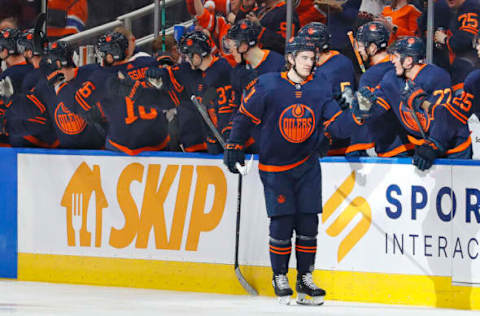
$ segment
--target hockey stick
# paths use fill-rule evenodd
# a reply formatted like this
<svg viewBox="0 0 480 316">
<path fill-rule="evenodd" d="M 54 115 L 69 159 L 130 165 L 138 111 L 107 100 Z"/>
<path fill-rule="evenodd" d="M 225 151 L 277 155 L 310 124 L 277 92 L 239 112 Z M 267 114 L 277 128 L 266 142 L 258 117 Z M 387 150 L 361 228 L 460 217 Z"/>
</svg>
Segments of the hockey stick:
<svg viewBox="0 0 480 316">
<path fill-rule="evenodd" d="M 353 50 L 362 73 L 365 73 L 366 70 L 362 59 L 357 49 L 355 44 L 355 40 L 353 36 L 353 32 L 352 31 L 348 31 L 347 34 L 348 36 Z"/>
<path fill-rule="evenodd" d="M 166 50 L 166 10 L 165 5 L 166 7 L 165 0 L 161 0 L 161 9 L 162 23 L 161 28 L 162 26 L 162 51 L 165 52 Z"/>
<path fill-rule="evenodd" d="M 242 273 L 241 273 L 238 261 L 239 247 L 240 220 L 241 210 L 242 183 L 242 174 L 240 173 L 238 177 L 237 203 L 236 226 L 235 244 L 234 263 L 234 269 L 238 280 L 241 285 L 250 295 L 257 296 L 258 292 L 248 283 Z M 195 95 L 191 95 L 191 100 L 199 112 L 205 122 L 209 128 L 223 148 L 225 148 L 226 144 L 223 138 L 218 131 L 211 120 L 204 106 L 200 103 Z"/>
</svg>

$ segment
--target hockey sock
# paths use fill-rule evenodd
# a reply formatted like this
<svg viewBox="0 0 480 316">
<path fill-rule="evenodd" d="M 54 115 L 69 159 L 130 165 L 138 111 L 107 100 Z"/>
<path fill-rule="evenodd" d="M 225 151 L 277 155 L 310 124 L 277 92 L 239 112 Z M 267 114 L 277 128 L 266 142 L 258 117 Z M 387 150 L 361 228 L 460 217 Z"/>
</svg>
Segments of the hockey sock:
<svg viewBox="0 0 480 316">
<path fill-rule="evenodd" d="M 287 274 L 288 270 L 288 265 L 291 253 L 292 245 L 290 240 L 279 240 L 270 238 L 269 245 L 269 250 L 272 269 L 274 274 Z"/>
<path fill-rule="evenodd" d="M 299 274 L 303 274 L 308 272 L 312 272 L 314 268 L 315 258 L 317 247 L 317 241 L 316 237 L 305 236 L 301 235 L 297 235 L 296 240 L 296 245 L 295 250 L 297 262 L 297 270 Z"/>
<path fill-rule="evenodd" d="M 315 257 L 317 248 L 317 238 L 316 238 L 318 231 L 318 214 L 312 214 L 298 213 L 296 215 L 295 222 L 296 240 L 295 251 L 297 262 L 297 270 L 300 275 L 314 270 Z"/>
<path fill-rule="evenodd" d="M 275 216 L 270 218 L 270 233 L 269 250 L 272 269 L 274 274 L 286 274 L 288 271 L 288 265 L 292 248 L 291 238 L 293 233 L 294 219 L 294 215 L 289 215 L 287 216 Z"/>
</svg>

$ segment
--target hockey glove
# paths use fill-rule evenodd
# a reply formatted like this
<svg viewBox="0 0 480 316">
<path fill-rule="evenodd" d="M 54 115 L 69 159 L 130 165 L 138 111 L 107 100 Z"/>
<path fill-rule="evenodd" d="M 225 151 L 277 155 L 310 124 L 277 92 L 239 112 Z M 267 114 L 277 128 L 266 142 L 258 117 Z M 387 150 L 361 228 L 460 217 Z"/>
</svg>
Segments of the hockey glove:
<svg viewBox="0 0 480 316">
<path fill-rule="evenodd" d="M 9 99 L 14 93 L 14 89 L 13 85 L 9 76 L 6 77 L 0 81 L 0 97 L 7 99 Z"/>
<path fill-rule="evenodd" d="M 374 93 L 367 88 L 362 86 L 356 93 L 356 97 L 352 100 L 351 110 L 353 114 L 357 119 L 364 120 L 369 118 L 374 107 L 377 99 Z"/>
<path fill-rule="evenodd" d="M 245 159 L 244 146 L 240 144 L 236 143 L 228 143 L 224 152 L 224 163 L 228 168 L 230 172 L 235 173 L 239 173 L 238 169 L 235 166 L 237 162 L 244 167 L 245 163 Z"/>
<path fill-rule="evenodd" d="M 98 106 L 94 105 L 95 106 L 91 106 L 89 110 L 83 112 L 82 110 L 81 114 L 82 118 L 88 123 L 90 124 L 102 122 L 104 119 L 102 114 Z"/>
<path fill-rule="evenodd" d="M 354 96 L 353 91 L 350 87 L 346 87 L 342 93 L 337 93 L 334 97 L 340 107 L 342 111 L 345 110 L 351 106 L 353 102 Z"/>
<path fill-rule="evenodd" d="M 161 89 L 163 85 L 163 81 L 162 77 L 164 73 L 160 68 L 156 67 L 152 67 L 147 69 L 145 76 L 146 76 L 147 80 L 151 85 L 157 89 Z"/>
<path fill-rule="evenodd" d="M 402 102 L 410 108 L 417 112 L 422 111 L 423 111 L 422 104 L 423 106 L 424 102 L 429 102 L 425 100 L 427 96 L 426 92 L 421 88 L 419 87 L 416 87 L 402 91 Z"/>
<path fill-rule="evenodd" d="M 107 87 L 108 91 L 111 95 L 115 95 L 123 97 L 129 96 L 132 98 L 131 94 L 136 82 L 129 77 L 120 72 L 118 72 L 116 76 L 112 76 L 107 79 Z"/>
<path fill-rule="evenodd" d="M 442 155 L 444 151 L 437 143 L 432 140 L 425 140 L 424 144 L 415 147 L 415 152 L 413 158 L 413 163 L 419 170 L 423 171 L 429 169 L 433 164 L 434 160 Z"/>
</svg>

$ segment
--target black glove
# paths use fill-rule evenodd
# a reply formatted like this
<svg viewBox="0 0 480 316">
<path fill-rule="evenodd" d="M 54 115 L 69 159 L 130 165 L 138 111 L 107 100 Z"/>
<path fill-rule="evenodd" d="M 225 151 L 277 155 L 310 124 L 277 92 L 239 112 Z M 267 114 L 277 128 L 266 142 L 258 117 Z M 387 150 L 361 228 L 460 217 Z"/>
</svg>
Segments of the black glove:
<svg viewBox="0 0 480 316">
<path fill-rule="evenodd" d="M 425 140 L 424 144 L 415 147 L 415 152 L 413 158 L 413 164 L 420 170 L 426 170 L 430 168 L 433 164 L 434 160 L 438 157 L 442 155 L 443 151 L 434 141 L 430 140 Z"/>
<path fill-rule="evenodd" d="M 127 75 L 125 75 L 119 72 L 117 74 L 109 77 L 106 82 L 107 86 L 107 92 L 111 94 L 111 95 L 115 95 L 123 97 L 130 96 L 132 90 L 136 83 L 137 82 L 133 80 Z"/>
<path fill-rule="evenodd" d="M 372 110 L 376 104 L 377 98 L 374 93 L 367 88 L 363 87 L 357 91 L 356 96 L 352 101 L 351 110 L 354 116 L 358 119 L 362 120 L 367 119 L 370 117 Z"/>
<path fill-rule="evenodd" d="M 104 119 L 102 114 L 98 106 L 94 105 L 90 107 L 91 108 L 87 111 L 82 111 L 81 114 L 82 118 L 88 123 L 91 124 L 97 122 L 102 122 Z"/>
<path fill-rule="evenodd" d="M 350 87 L 346 87 L 344 91 L 342 92 L 337 92 L 334 96 L 334 98 L 337 102 L 342 111 L 343 111 L 350 107 L 353 101 L 354 97 L 353 91 Z"/>
<path fill-rule="evenodd" d="M 415 86 L 412 87 L 408 86 L 403 90 L 401 94 L 402 102 L 410 108 L 417 112 L 422 111 L 423 111 L 422 105 L 427 97 L 427 94 L 421 87 Z"/>
<path fill-rule="evenodd" d="M 148 68 L 145 74 L 145 76 L 148 82 L 154 87 L 160 90 L 163 86 L 163 77 L 165 73 L 166 72 L 157 67 L 151 67 L 149 68 Z"/>
<path fill-rule="evenodd" d="M 245 159 L 244 146 L 240 144 L 236 143 L 228 143 L 224 152 L 224 163 L 228 168 L 230 172 L 239 174 L 239 172 L 235 166 L 237 162 L 241 164 L 240 165 L 244 166 L 245 164 Z"/>
</svg>

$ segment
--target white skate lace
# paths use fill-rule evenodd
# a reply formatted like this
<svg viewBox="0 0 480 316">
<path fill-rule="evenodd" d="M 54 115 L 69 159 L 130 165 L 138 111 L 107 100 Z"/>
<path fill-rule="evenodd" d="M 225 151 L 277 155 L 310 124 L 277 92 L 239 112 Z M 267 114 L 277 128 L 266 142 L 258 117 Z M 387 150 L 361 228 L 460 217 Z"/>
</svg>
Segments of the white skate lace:
<svg viewBox="0 0 480 316">
<path fill-rule="evenodd" d="M 281 274 L 279 275 L 275 275 L 275 281 L 277 285 L 278 288 L 284 290 L 282 289 L 287 289 L 290 287 L 286 275 Z"/>
<path fill-rule="evenodd" d="M 307 273 L 302 276 L 302 280 L 304 284 L 305 285 L 311 289 L 319 289 L 319 287 L 313 282 L 313 278 L 311 273 Z"/>
</svg>

